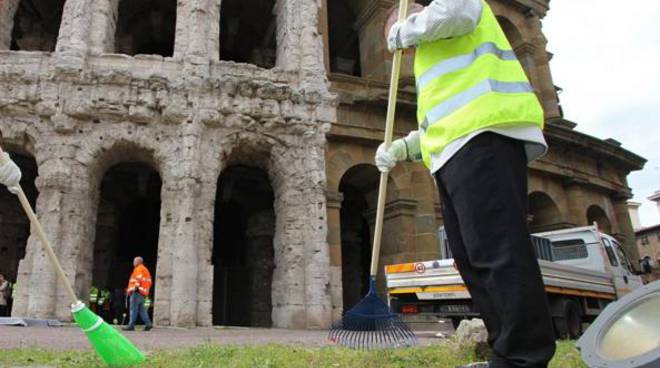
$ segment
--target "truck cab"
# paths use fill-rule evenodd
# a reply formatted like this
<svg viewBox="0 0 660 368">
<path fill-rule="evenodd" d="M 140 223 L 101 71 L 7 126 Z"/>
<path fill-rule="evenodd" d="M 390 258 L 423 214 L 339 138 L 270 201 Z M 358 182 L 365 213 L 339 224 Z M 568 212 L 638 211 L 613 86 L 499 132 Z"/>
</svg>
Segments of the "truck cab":
<svg viewBox="0 0 660 368">
<path fill-rule="evenodd" d="M 643 285 L 641 278 L 635 275 L 630 261 L 616 238 L 599 231 L 595 225 L 534 234 L 531 239 L 539 262 L 556 332 L 559 337 L 578 337 L 582 330 L 582 323 L 591 321 L 611 302 Z M 461 319 L 479 316 L 472 303 L 470 294 L 453 262 L 447 239 L 440 233 L 442 259 L 423 262 L 388 265 L 385 269 L 388 298 L 392 309 L 414 328 L 415 324 L 428 326 L 441 320 L 451 320 L 456 327 Z"/>
</svg>

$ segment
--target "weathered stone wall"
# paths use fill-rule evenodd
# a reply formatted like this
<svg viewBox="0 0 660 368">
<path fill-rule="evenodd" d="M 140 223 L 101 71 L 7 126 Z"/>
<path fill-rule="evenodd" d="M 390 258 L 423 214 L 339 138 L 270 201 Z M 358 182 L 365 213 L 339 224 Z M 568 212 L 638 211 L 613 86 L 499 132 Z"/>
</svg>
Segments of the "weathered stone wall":
<svg viewBox="0 0 660 368">
<path fill-rule="evenodd" d="M 156 272 L 155 319 L 158 324 L 186 325 L 211 324 L 212 274 L 211 258 L 215 194 L 218 176 L 229 162 L 251 164 L 257 154 L 272 180 L 277 218 L 274 237 L 276 265 L 272 288 L 272 319 L 275 327 L 324 328 L 330 324 L 329 257 L 326 240 L 325 167 L 324 155 L 325 135 L 335 116 L 334 97 L 327 92 L 321 40 L 316 32 L 317 3 L 304 0 L 280 0 L 275 10 L 278 22 L 278 68 L 266 70 L 252 66 L 218 61 L 219 1 L 200 0 L 178 3 L 174 57 L 108 54 L 115 51 L 114 36 L 117 20 L 117 1 L 67 0 L 55 53 L 0 51 L 0 123 L 3 144 L 31 140 L 39 170 L 37 211 L 75 288 L 84 300 L 91 284 L 100 180 L 111 166 L 127 162 L 144 162 L 158 171 L 162 179 L 160 236 Z M 12 314 L 70 319 L 66 299 L 35 237 L 29 237 L 26 258 L 20 263 L 19 282 L 21 286 Z M 5 2 L 0 19 L 11 19 L 15 4 Z M 2 45 L 7 49 L 7 30 L 3 21 Z"/>
</svg>

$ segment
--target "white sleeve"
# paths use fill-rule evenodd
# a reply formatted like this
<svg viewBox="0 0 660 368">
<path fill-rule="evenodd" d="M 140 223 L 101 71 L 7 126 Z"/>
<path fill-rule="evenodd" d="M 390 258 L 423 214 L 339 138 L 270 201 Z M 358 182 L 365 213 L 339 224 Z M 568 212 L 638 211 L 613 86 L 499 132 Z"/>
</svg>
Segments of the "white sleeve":
<svg viewBox="0 0 660 368">
<path fill-rule="evenodd" d="M 392 49 L 412 47 L 425 42 L 431 42 L 436 40 L 464 35 L 473 31 L 477 26 L 481 17 L 483 6 L 480 0 L 434 0 L 422 11 L 412 15 L 402 22 L 398 22 L 391 28 L 388 39 L 388 47 Z"/>
</svg>

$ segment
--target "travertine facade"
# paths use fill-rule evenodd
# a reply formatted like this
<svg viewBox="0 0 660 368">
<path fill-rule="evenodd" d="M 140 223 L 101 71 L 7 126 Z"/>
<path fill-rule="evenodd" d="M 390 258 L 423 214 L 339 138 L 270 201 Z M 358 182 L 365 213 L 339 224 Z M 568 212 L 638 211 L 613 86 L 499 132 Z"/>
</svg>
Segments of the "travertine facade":
<svg viewBox="0 0 660 368">
<path fill-rule="evenodd" d="M 127 0 L 3 0 L 0 15 L 0 144 L 38 169 L 35 192 L 37 211 L 72 282 L 83 299 L 91 286 L 126 277 L 120 269 L 137 252 L 153 252 L 151 266 L 156 276 L 154 317 L 157 325 L 208 325 L 214 322 L 294 328 L 326 328 L 362 295 L 368 261 L 378 171 L 370 164 L 382 136 L 390 58 L 382 41 L 382 23 L 392 0 L 279 0 L 259 11 L 265 2 L 226 0 L 151 1 L 159 5 L 136 8 Z M 530 176 L 531 224 L 534 231 L 583 224 L 595 220 L 634 247 L 634 239 L 625 201 L 631 196 L 625 177 L 642 166 L 644 160 L 611 142 L 604 142 L 574 131 L 574 125 L 563 120 L 550 72 L 540 20 L 549 8 L 547 0 L 496 1 L 492 2 L 545 107 L 551 153 L 533 165 Z M 392 171 L 381 262 L 415 261 L 439 256 L 436 230 L 441 223 L 437 190 L 427 171 L 419 164 L 405 164 Z M 7 264 L 19 284 L 12 314 L 70 319 L 66 300 L 36 237 L 30 237 L 22 260 L 24 242 L 19 234 L 1 245 L 12 257 Z M 398 135 L 414 128 L 414 91 L 408 59 L 399 104 Z M 11 196 L 0 196 L 0 229 L 26 227 Z M 251 275 L 243 285 L 251 307 L 230 304 L 232 275 Z M 22 4 L 49 14 L 39 22 L 20 12 Z M 246 319 L 219 318 L 214 312 L 230 316 L 235 309 L 245 308 Z M 34 182 L 36 174 L 26 170 L 25 183 Z M 231 172 L 232 180 L 220 178 L 234 168 L 249 167 Z M 239 189 L 263 185 L 270 188 L 252 191 Z M 259 65 L 221 60 L 225 56 Z M 233 247 L 231 251 L 215 252 L 218 247 Z M 251 169 L 264 173 L 266 184 Z M 56 43 L 48 40 L 56 29 Z M 266 19 L 251 19 L 258 12 Z M 234 257 L 223 264 L 221 257 Z"/>
</svg>

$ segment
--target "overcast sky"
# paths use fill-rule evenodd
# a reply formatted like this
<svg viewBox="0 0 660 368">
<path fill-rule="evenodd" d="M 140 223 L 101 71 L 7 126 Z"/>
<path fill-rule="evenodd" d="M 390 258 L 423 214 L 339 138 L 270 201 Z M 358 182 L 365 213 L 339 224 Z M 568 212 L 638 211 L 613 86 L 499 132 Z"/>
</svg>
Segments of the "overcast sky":
<svg viewBox="0 0 660 368">
<path fill-rule="evenodd" d="M 623 147 L 647 159 L 644 170 L 632 173 L 629 177 L 629 183 L 635 195 L 634 201 L 643 203 L 640 212 L 642 226 L 648 226 L 660 223 L 660 215 L 655 204 L 646 199 L 660 188 L 660 1 L 656 0 L 550 0 L 550 10 L 543 23 L 544 32 L 548 41 L 548 51 L 554 54 L 551 66 L 555 84 L 565 89 L 560 96 L 566 118 L 578 124 L 578 130 L 603 139 L 613 138 L 623 143 Z"/>
</svg>

